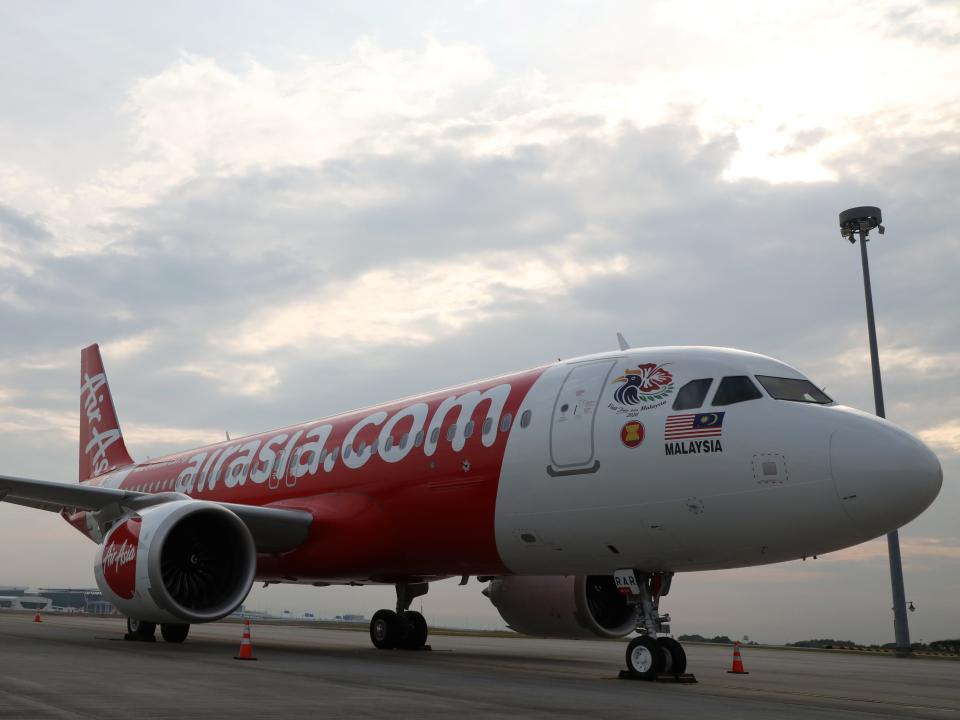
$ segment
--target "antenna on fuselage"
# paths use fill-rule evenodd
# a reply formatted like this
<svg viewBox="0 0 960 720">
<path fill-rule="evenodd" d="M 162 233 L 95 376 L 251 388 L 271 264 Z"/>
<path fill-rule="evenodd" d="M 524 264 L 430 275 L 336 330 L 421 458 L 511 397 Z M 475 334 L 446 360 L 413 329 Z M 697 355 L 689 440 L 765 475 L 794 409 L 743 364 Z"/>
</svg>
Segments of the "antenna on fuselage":
<svg viewBox="0 0 960 720">
<path fill-rule="evenodd" d="M 230 441 L 231 439 L 228 431 L 225 431 L 226 441 Z"/>
<path fill-rule="evenodd" d="M 623 335 L 619 332 L 616 333 L 620 351 L 625 351 L 630 349 L 630 345 L 625 339 Z"/>
</svg>

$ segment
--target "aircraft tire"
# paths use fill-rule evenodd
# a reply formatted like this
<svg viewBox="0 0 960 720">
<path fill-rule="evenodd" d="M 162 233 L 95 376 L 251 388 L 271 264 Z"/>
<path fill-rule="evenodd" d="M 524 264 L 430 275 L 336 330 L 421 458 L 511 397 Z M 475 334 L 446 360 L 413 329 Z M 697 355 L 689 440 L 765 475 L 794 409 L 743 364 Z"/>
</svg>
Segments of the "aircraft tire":
<svg viewBox="0 0 960 720">
<path fill-rule="evenodd" d="M 633 676 L 640 679 L 651 680 L 655 679 L 658 674 L 662 672 L 665 664 L 664 652 L 655 639 L 647 636 L 641 636 L 633 639 L 629 644 L 626 651 L 626 663 L 628 672 Z"/>
<path fill-rule="evenodd" d="M 370 622 L 370 635 L 373 645 L 379 649 L 391 649 L 396 647 L 402 633 L 401 620 L 394 611 L 383 609 L 376 612 Z"/>
<path fill-rule="evenodd" d="M 678 675 L 685 673 L 687 662 L 685 652 L 681 644 L 672 638 L 668 637 L 659 637 L 657 641 L 664 654 L 665 666 L 663 672 Z"/>
<path fill-rule="evenodd" d="M 172 643 L 183 643 L 187 638 L 190 628 L 189 624 L 166 624 L 161 624 L 161 634 L 165 642 Z"/>
<path fill-rule="evenodd" d="M 416 611 L 407 611 L 403 613 L 402 621 L 407 625 L 407 631 L 399 646 L 405 649 L 418 649 L 422 647 L 426 644 L 428 633 L 428 627 L 425 619 L 423 615 Z"/>
<path fill-rule="evenodd" d="M 156 628 L 156 623 L 138 620 L 133 618 L 127 618 L 127 635 L 129 639 L 140 640 L 150 640 L 154 639 Z"/>
</svg>

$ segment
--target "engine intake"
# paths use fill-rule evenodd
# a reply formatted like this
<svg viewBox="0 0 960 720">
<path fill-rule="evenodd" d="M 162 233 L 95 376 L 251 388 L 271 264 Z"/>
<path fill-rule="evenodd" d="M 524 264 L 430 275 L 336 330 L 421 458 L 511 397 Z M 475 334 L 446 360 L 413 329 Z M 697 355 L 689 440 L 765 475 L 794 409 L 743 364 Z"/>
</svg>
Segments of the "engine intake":
<svg viewBox="0 0 960 720">
<path fill-rule="evenodd" d="M 509 576 L 494 578 L 483 592 L 493 603 L 508 626 L 520 633 L 533 636 L 574 639 L 595 637 L 610 638 L 623 637 L 635 630 L 637 623 L 637 610 L 618 592 L 612 576 L 596 575 L 592 576 Z"/>
<path fill-rule="evenodd" d="M 105 595 L 124 614 L 144 621 L 189 623 L 214 621 L 226 616 L 241 604 L 251 589 L 256 569 L 256 550 L 249 530 L 240 518 L 222 506 L 208 502 L 185 500 L 150 507 L 117 523 L 106 536 L 98 552 L 95 572 L 98 585 Z"/>
</svg>

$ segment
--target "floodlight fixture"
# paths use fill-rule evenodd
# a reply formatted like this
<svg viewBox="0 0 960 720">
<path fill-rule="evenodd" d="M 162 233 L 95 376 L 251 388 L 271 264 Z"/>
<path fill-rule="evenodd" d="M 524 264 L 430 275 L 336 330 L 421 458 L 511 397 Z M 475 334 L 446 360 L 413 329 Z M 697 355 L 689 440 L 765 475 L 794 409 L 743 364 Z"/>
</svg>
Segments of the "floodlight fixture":
<svg viewBox="0 0 960 720">
<path fill-rule="evenodd" d="M 861 206 L 848 209 L 840 213 L 839 220 L 841 236 L 847 239 L 854 245 L 857 241 L 856 233 L 859 233 L 860 237 L 865 241 L 869 240 L 869 232 L 876 228 L 881 236 L 886 231 L 882 223 L 882 214 L 880 208 L 871 206 Z"/>
</svg>

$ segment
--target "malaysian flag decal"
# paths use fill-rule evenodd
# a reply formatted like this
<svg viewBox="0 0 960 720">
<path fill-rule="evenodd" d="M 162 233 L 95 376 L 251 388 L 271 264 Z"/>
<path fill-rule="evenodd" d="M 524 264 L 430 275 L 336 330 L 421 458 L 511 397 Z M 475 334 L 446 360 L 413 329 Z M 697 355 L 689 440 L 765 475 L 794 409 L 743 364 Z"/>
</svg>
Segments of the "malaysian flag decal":
<svg viewBox="0 0 960 720">
<path fill-rule="evenodd" d="M 664 440 L 671 441 L 717 437 L 721 436 L 725 412 L 712 412 L 710 413 L 701 413 L 685 414 L 669 416 L 666 420 Z"/>
</svg>

